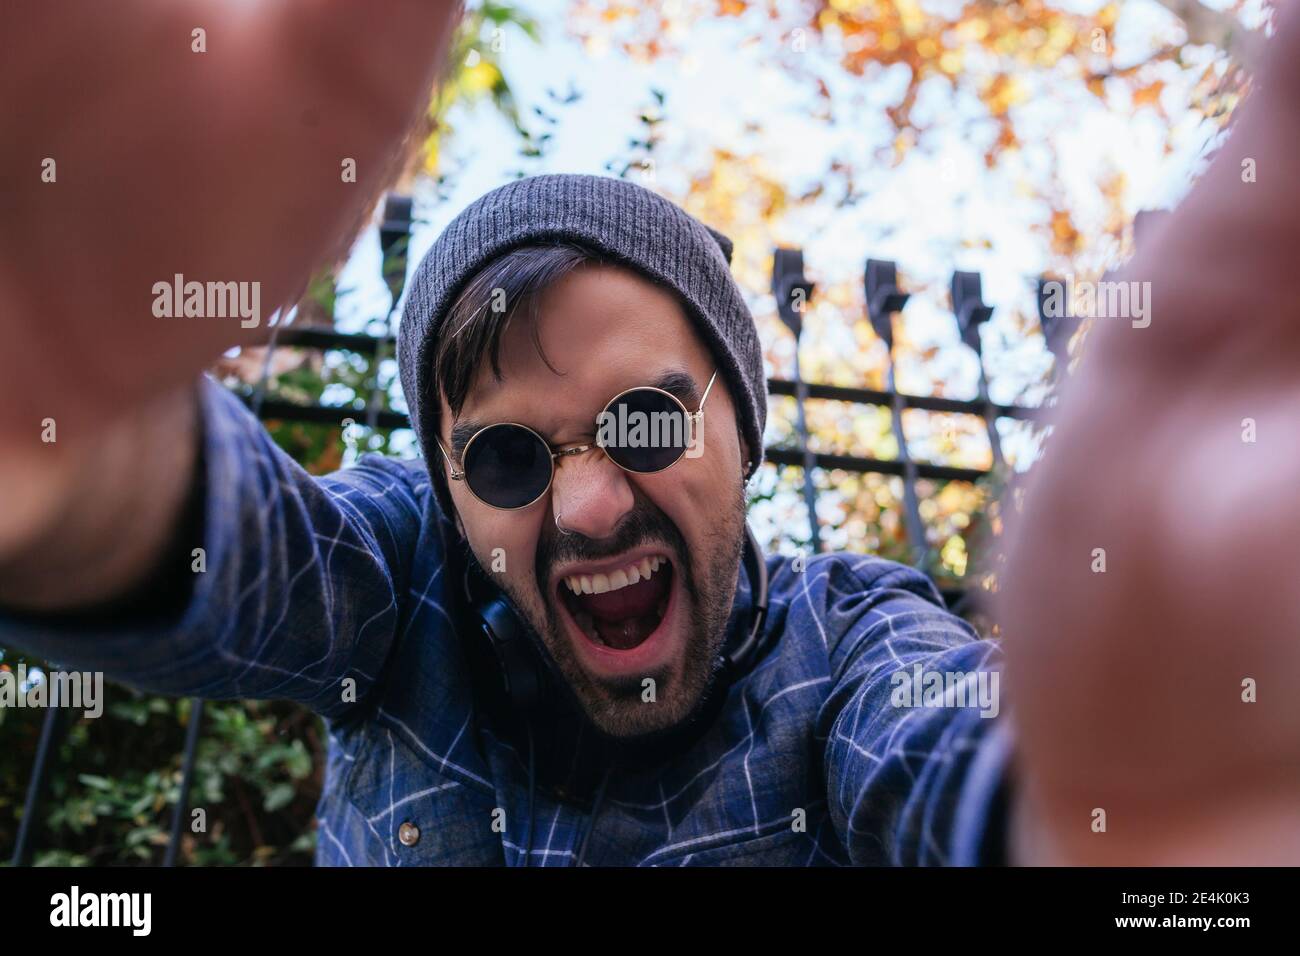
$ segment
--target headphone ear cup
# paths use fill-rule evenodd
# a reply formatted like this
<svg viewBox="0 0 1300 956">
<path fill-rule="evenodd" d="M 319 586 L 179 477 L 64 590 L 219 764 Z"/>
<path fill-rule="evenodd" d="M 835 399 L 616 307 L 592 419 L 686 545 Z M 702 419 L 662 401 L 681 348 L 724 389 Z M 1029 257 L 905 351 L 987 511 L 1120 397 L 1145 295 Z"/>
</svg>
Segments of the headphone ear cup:
<svg viewBox="0 0 1300 956">
<path fill-rule="evenodd" d="M 528 639 L 522 623 L 504 596 L 498 595 L 480 607 L 474 609 L 480 629 L 486 638 L 497 662 L 506 694 L 515 708 L 523 712 L 538 708 L 547 698 L 548 681 L 544 666 Z"/>
<path fill-rule="evenodd" d="M 748 628 L 740 644 L 723 655 L 724 669 L 732 679 L 748 671 L 767 653 L 776 636 L 765 632 L 768 609 L 768 576 L 763 552 L 750 527 L 745 523 L 742 557 L 742 566 L 749 580 L 751 588 L 751 610 Z"/>
<path fill-rule="evenodd" d="M 525 711 L 538 707 L 549 695 L 545 665 L 529 638 L 525 625 L 505 595 L 490 578 L 466 544 L 463 561 L 461 619 L 465 625 L 460 629 L 467 637 L 467 655 L 482 678 L 503 692 L 507 704 L 514 710 Z"/>
</svg>

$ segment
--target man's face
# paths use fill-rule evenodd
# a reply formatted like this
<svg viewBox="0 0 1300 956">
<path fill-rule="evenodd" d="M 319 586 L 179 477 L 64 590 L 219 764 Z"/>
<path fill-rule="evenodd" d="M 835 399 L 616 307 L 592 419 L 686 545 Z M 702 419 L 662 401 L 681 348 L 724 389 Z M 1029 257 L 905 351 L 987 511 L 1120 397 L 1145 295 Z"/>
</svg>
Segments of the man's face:
<svg viewBox="0 0 1300 956">
<path fill-rule="evenodd" d="M 720 374 L 706 403 L 701 447 L 663 471 L 639 475 L 621 469 L 599 448 L 556 460 L 552 487 L 540 500 L 518 511 L 498 511 L 475 498 L 462 482 L 448 482 L 459 520 L 477 559 L 492 575 L 530 621 L 591 720 L 608 735 L 632 736 L 670 728 L 689 715 L 708 687 L 734 597 L 744 524 L 743 451 L 731 397 Z M 672 294 L 618 267 L 586 265 L 565 276 L 542 294 L 537 312 L 540 353 L 528 320 L 513 320 L 501 338 L 501 380 L 484 361 L 456 420 L 443 400 L 441 440 L 459 463 L 450 435 L 454 424 L 513 422 L 531 427 L 557 449 L 595 442 L 598 415 L 615 395 L 634 386 L 665 385 L 694 413 L 716 366 Z"/>
</svg>

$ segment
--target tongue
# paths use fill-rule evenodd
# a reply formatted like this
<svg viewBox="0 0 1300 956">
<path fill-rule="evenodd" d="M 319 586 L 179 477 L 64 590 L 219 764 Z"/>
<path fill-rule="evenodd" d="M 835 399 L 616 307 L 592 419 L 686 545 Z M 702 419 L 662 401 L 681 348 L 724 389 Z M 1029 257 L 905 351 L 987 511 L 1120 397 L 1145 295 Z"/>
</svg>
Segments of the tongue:
<svg viewBox="0 0 1300 956">
<path fill-rule="evenodd" d="M 659 621 L 657 614 L 625 619 L 619 622 L 608 622 L 594 618 L 594 625 L 598 635 L 605 644 L 614 649 L 621 650 L 629 650 L 638 646 L 653 632 Z"/>
<path fill-rule="evenodd" d="M 668 593 L 671 573 L 665 568 L 657 572 L 650 578 L 622 588 L 600 594 L 575 595 L 576 604 L 591 616 L 593 625 L 601 640 L 613 649 L 626 650 L 639 646 L 654 630 L 660 621 L 658 606 Z"/>
</svg>

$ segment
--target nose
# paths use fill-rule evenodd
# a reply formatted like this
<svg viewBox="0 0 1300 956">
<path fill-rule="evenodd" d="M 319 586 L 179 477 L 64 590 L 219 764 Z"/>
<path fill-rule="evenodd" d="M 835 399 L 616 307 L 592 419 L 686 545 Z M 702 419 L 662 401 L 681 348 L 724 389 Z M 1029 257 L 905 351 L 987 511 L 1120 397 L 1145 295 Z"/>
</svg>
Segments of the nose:
<svg viewBox="0 0 1300 956">
<path fill-rule="evenodd" d="M 551 498 L 555 521 L 566 531 L 580 534 L 593 539 L 602 539 L 611 536 L 621 519 L 633 508 L 634 495 L 626 474 L 597 447 L 588 452 L 557 460 Z"/>
</svg>

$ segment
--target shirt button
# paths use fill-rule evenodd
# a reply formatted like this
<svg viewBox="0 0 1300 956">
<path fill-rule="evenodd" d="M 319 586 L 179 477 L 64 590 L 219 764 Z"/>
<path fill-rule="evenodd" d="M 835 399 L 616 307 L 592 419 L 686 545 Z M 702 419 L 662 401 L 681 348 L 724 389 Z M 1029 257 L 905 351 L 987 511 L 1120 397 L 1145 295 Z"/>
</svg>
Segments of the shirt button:
<svg viewBox="0 0 1300 956">
<path fill-rule="evenodd" d="M 418 843 L 420 836 L 420 831 L 417 826 L 409 822 L 404 822 L 400 825 L 398 836 L 401 843 L 405 846 L 413 846 Z"/>
</svg>

